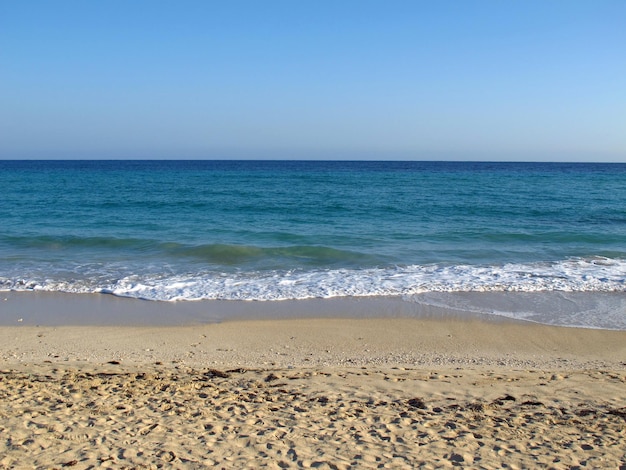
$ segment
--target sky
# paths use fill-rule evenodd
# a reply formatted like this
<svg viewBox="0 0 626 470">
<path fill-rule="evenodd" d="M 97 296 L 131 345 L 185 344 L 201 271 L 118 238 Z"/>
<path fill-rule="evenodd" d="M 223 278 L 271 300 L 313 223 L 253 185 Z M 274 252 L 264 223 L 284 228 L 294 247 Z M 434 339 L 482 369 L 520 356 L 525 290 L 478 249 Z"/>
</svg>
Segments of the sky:
<svg viewBox="0 0 626 470">
<path fill-rule="evenodd" d="M 218 1 L 168 0 L 0 0 L 0 159 L 141 159 L 145 158 L 192 159 L 323 159 L 545 161 L 626 161 L 626 0 L 409 0 L 226 0 Z"/>
</svg>

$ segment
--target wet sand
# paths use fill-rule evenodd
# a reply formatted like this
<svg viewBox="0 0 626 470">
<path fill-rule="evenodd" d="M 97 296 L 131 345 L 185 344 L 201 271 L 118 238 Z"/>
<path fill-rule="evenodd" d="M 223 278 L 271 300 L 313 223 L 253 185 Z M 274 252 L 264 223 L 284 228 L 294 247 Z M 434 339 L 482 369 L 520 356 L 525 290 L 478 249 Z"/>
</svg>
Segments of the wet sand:
<svg viewBox="0 0 626 470">
<path fill-rule="evenodd" d="M 618 468 L 626 466 L 626 332 L 553 327 L 510 321 L 446 318 L 291 319 L 240 321 L 184 326 L 0 326 L 0 468 L 417 468 L 469 467 L 474 468 Z"/>
</svg>

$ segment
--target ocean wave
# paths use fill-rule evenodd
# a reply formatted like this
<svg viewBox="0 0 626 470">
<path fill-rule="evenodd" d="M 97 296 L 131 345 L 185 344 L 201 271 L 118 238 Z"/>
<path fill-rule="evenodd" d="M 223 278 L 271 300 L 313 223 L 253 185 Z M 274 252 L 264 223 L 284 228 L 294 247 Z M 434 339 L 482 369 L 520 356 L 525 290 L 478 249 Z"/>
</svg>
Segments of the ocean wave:
<svg viewBox="0 0 626 470">
<path fill-rule="evenodd" d="M 232 266 L 245 268 L 251 266 L 278 269 L 282 266 L 358 266 L 371 265 L 379 262 L 383 258 L 352 250 L 340 249 L 319 245 L 309 245 L 305 244 L 267 247 L 252 245 L 219 243 L 201 244 L 189 244 L 140 238 L 62 236 L 8 236 L 0 237 L 0 245 L 7 245 L 11 257 L 16 257 L 23 252 L 24 257 L 35 256 L 32 250 L 42 250 L 44 258 L 63 251 L 69 257 L 80 257 L 83 250 L 88 251 L 89 255 L 96 258 L 110 252 L 112 260 L 126 253 L 128 257 L 143 257 L 165 262 L 194 262 L 225 267 Z"/>
<path fill-rule="evenodd" d="M 208 244 L 195 246 L 181 245 L 169 243 L 166 248 L 169 254 L 190 257 L 212 263 L 223 265 L 235 265 L 240 266 L 252 263 L 275 264 L 282 264 L 281 259 L 288 260 L 292 264 L 295 260 L 301 265 L 311 265 L 324 266 L 349 263 L 359 264 L 366 261 L 370 261 L 373 257 L 350 250 L 341 250 L 324 246 L 310 245 L 275 247 L 265 247 L 227 244 Z"/>
<path fill-rule="evenodd" d="M 576 292 L 624 292 L 626 288 L 626 260 L 596 257 L 583 259 L 571 259 L 555 262 L 505 264 L 497 266 L 452 265 L 420 265 L 359 269 L 330 269 L 217 272 L 167 273 L 124 274 L 114 279 L 101 273 L 97 276 L 83 274 L 74 278 L 45 276 L 0 277 L 0 290 L 34 290 L 85 293 L 103 293 L 155 301 L 208 300 L 249 300 L 264 301 L 343 297 L 406 296 L 430 292 L 532 292 L 553 291 Z"/>
</svg>

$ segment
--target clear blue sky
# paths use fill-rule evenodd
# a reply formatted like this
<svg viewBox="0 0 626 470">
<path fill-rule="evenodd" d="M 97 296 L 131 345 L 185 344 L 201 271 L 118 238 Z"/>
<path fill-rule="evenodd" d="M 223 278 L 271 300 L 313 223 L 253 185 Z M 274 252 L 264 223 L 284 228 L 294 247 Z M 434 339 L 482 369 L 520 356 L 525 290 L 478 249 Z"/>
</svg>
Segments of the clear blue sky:
<svg viewBox="0 0 626 470">
<path fill-rule="evenodd" d="M 626 0 L 576 0 L 420 1 L 230 0 L 214 1 L 156 0 L 0 0 L 0 158 L 278 158 L 467 160 L 626 161 Z"/>
</svg>

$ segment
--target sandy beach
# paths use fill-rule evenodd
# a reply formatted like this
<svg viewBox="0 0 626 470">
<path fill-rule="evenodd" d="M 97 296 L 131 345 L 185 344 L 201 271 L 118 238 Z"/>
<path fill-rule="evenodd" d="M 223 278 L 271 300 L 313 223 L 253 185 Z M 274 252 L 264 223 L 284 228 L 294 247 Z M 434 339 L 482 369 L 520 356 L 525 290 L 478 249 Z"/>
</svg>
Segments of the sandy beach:
<svg viewBox="0 0 626 470">
<path fill-rule="evenodd" d="M 555 327 L 520 322 L 429 318 L 338 319 L 323 318 L 237 321 L 186 326 L 0 326 L 0 468 L 444 468 L 457 466 L 478 468 L 626 468 L 626 332 Z"/>
</svg>

